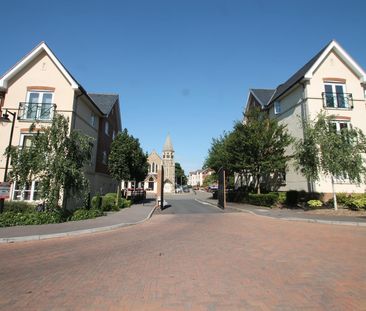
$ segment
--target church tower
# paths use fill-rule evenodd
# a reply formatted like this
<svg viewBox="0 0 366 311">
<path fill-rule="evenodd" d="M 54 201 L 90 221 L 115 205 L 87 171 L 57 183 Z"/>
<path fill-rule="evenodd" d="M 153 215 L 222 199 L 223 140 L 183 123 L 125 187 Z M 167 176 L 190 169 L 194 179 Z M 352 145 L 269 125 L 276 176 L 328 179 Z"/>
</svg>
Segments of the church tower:
<svg viewBox="0 0 366 311">
<path fill-rule="evenodd" d="M 168 133 L 163 149 L 163 155 L 164 177 L 164 192 L 174 193 L 175 189 L 175 166 L 174 151 L 170 136 Z"/>
</svg>

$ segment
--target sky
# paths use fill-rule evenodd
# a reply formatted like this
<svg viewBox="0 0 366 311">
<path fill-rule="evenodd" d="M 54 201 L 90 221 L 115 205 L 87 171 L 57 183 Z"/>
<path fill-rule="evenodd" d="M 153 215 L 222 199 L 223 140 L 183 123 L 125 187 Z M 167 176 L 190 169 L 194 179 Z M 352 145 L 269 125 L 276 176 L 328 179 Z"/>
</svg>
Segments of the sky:
<svg viewBox="0 0 366 311">
<path fill-rule="evenodd" d="M 186 0 L 80 1 L 76 0 L 50 1 L 26 1 L 14 0 L 1 2 L 1 25 L 0 71 L 1 75 L 40 42 L 44 40 L 65 66 L 88 92 L 119 93 L 123 125 L 133 136 L 139 138 L 142 148 L 148 152 L 155 150 L 160 154 L 168 132 L 175 150 L 176 159 L 187 173 L 202 167 L 213 138 L 232 129 L 234 122 L 241 119 L 250 88 L 274 88 L 285 81 L 328 43 L 333 39 L 337 40 L 362 68 L 366 69 L 366 39 L 365 24 L 366 1 L 355 0 L 345 1 L 331 0 L 284 1 L 244 0 Z"/>
</svg>

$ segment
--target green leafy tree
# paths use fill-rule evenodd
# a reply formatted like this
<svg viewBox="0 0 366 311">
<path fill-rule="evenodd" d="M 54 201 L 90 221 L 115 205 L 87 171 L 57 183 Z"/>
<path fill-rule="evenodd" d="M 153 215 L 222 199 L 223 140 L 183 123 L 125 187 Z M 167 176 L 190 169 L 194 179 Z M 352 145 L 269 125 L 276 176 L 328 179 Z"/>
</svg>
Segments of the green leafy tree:
<svg viewBox="0 0 366 311">
<path fill-rule="evenodd" d="M 279 124 L 277 120 L 270 118 L 267 113 L 262 112 L 258 109 L 254 108 L 249 110 L 246 116 L 245 123 L 237 122 L 234 127 L 227 140 L 227 152 L 229 155 L 229 161 L 231 170 L 245 177 L 247 181 L 251 180 L 257 193 L 260 193 L 260 185 L 263 184 L 268 188 L 279 187 L 280 177 L 287 170 L 287 163 L 291 156 L 286 154 L 287 147 L 293 142 L 293 138 L 289 135 L 285 125 Z"/>
<path fill-rule="evenodd" d="M 84 167 L 90 162 L 92 146 L 91 138 L 84 135 L 76 130 L 69 133 L 69 121 L 63 115 L 55 114 L 50 127 L 43 127 L 32 137 L 31 146 L 20 149 L 14 147 L 9 150 L 12 160 L 12 170 L 10 176 L 13 181 L 16 181 L 23 185 L 35 178 L 39 180 L 41 198 L 47 203 L 49 207 L 58 207 L 62 196 L 62 208 L 66 208 L 66 200 L 71 196 L 81 195 L 86 196 L 89 190 L 88 183 L 84 173 Z M 35 129 L 34 125 L 31 125 L 30 132 Z"/>
<path fill-rule="evenodd" d="M 296 142 L 296 161 L 298 170 L 311 181 L 317 181 L 322 174 L 331 178 L 334 203 L 334 209 L 337 209 L 337 201 L 335 193 L 334 180 L 336 178 L 348 179 L 353 183 L 360 184 L 365 176 L 366 170 L 363 155 L 366 151 L 366 142 L 365 137 L 361 130 L 356 128 L 344 128 L 337 132 L 336 125 L 333 121 L 334 116 L 327 116 L 323 113 L 319 113 L 315 119 L 304 123 L 304 139 L 301 139 Z"/>
<path fill-rule="evenodd" d="M 108 160 L 108 168 L 111 175 L 114 178 L 118 181 L 117 198 L 117 206 L 120 202 L 121 184 L 122 180 L 135 180 L 136 182 L 143 181 L 146 177 L 148 169 L 147 156 L 140 146 L 139 140 L 131 135 L 129 135 L 127 129 L 124 129 L 124 131 L 118 134 L 113 142 L 112 141 L 111 150 Z"/>
<path fill-rule="evenodd" d="M 177 184 L 181 185 L 185 185 L 187 182 L 187 177 L 185 175 L 184 171 L 181 166 L 180 163 L 176 162 L 175 165 L 175 175 L 177 182 Z"/>
<path fill-rule="evenodd" d="M 228 170 L 230 170 L 231 165 L 230 164 L 229 156 L 227 146 L 227 141 L 229 134 L 225 132 L 218 138 L 213 138 L 212 141 L 211 146 L 208 152 L 208 155 L 206 159 L 204 164 L 204 168 L 210 168 L 214 170 L 217 173 L 222 166 Z"/>
</svg>

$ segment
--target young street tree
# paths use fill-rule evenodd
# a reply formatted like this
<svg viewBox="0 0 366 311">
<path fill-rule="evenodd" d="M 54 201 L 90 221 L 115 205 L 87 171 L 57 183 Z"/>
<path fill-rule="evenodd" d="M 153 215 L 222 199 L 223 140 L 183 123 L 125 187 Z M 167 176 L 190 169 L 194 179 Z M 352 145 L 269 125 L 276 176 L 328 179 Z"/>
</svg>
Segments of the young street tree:
<svg viewBox="0 0 366 311">
<path fill-rule="evenodd" d="M 21 148 L 13 147 L 8 151 L 12 159 L 12 169 L 10 176 L 11 180 L 18 182 L 21 188 L 34 179 L 39 180 L 41 198 L 46 202 L 49 207 L 54 208 L 58 206 L 62 196 L 62 207 L 66 208 L 66 200 L 71 196 L 81 194 L 85 195 L 88 191 L 88 182 L 85 176 L 83 168 L 90 161 L 92 145 L 90 138 L 76 131 L 72 131 L 69 135 L 69 121 L 62 115 L 56 114 L 53 119 L 50 127 L 43 127 L 35 133 L 32 138 L 30 146 Z M 35 129 L 35 127 L 33 124 L 30 129 L 32 133 Z"/>
<path fill-rule="evenodd" d="M 359 184 L 365 176 L 366 170 L 363 155 L 366 151 L 366 140 L 364 135 L 360 129 L 348 127 L 338 129 L 333 116 L 327 116 L 323 113 L 319 113 L 315 120 L 304 123 L 304 139 L 301 139 L 296 142 L 296 153 L 295 157 L 298 168 L 306 178 L 312 181 L 317 181 L 322 174 L 331 178 L 334 203 L 334 209 L 337 210 L 337 202 L 334 184 L 336 178 L 347 179 L 351 182 Z"/>
<path fill-rule="evenodd" d="M 176 162 L 175 165 L 175 175 L 177 183 L 177 184 L 182 185 L 186 184 L 187 180 L 187 176 L 186 178 L 184 171 L 181 166 L 180 163 Z"/>
<path fill-rule="evenodd" d="M 117 206 L 120 202 L 121 184 L 122 180 L 134 180 L 137 182 L 144 180 L 147 174 L 148 168 L 147 157 L 140 146 L 139 140 L 131 135 L 129 135 L 127 129 L 124 129 L 124 131 L 118 134 L 113 142 L 112 141 L 111 149 L 108 160 L 108 169 L 112 177 L 118 181 L 117 198 Z"/>
</svg>

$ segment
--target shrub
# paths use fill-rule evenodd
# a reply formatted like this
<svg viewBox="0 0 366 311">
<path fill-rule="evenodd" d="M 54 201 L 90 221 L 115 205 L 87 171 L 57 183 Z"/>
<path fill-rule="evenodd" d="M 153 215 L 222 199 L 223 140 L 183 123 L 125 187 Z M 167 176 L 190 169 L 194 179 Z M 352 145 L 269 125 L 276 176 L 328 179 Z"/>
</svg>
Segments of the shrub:
<svg viewBox="0 0 366 311">
<path fill-rule="evenodd" d="M 102 197 L 98 194 L 94 196 L 91 200 L 91 204 L 92 208 L 97 209 L 101 209 L 102 201 Z"/>
<path fill-rule="evenodd" d="M 337 202 L 337 203 L 347 206 L 351 205 L 350 204 L 351 198 L 351 196 L 346 193 L 338 193 L 336 194 Z"/>
<path fill-rule="evenodd" d="M 106 195 L 102 197 L 102 210 L 105 211 L 119 210 L 119 208 L 120 207 L 116 206 L 116 197 L 117 197 L 116 193 L 107 193 Z"/>
<path fill-rule="evenodd" d="M 312 209 L 316 209 L 322 207 L 323 205 L 322 201 L 318 200 L 309 200 L 307 203 L 308 206 Z"/>
<path fill-rule="evenodd" d="M 366 209 L 366 196 L 358 195 L 352 195 L 350 199 L 349 198 L 349 203 L 348 207 L 353 210 L 355 210 Z"/>
<path fill-rule="evenodd" d="M 18 213 L 23 212 L 34 212 L 35 210 L 35 205 L 27 203 L 28 202 L 22 201 L 5 201 L 4 206 L 4 212 L 14 212 Z"/>
<path fill-rule="evenodd" d="M 298 191 L 294 190 L 289 190 L 291 191 L 287 191 L 286 196 L 286 201 L 285 201 L 287 205 L 292 206 L 296 206 L 298 204 L 299 200 L 299 195 Z"/>
<path fill-rule="evenodd" d="M 132 201 L 130 200 L 124 199 L 126 198 L 121 198 L 119 209 L 120 207 L 120 209 L 130 207 L 132 205 Z"/>
<path fill-rule="evenodd" d="M 264 206 L 270 207 L 276 203 L 278 199 L 278 195 L 274 193 L 269 193 L 267 194 L 249 194 L 248 197 L 248 201 L 250 204 Z"/>
<path fill-rule="evenodd" d="M 286 200 L 286 192 L 279 192 L 278 195 L 278 203 L 283 204 L 285 204 Z"/>
<path fill-rule="evenodd" d="M 81 209 L 77 209 L 74 213 L 70 220 L 73 221 L 83 220 L 86 219 L 90 219 L 102 216 L 104 215 L 104 212 L 102 210 L 93 208 L 88 210 L 83 208 Z"/>
<path fill-rule="evenodd" d="M 63 222 L 63 218 L 62 211 L 57 211 L 35 212 L 36 211 L 23 213 L 19 212 L 11 212 L 9 211 L 4 213 L 0 214 L 0 227 L 4 227 L 22 225 L 36 225 L 54 223 L 58 223 Z"/>
</svg>

